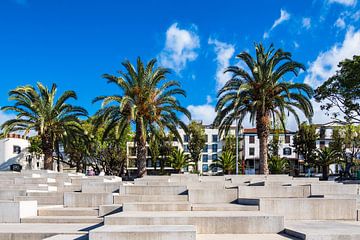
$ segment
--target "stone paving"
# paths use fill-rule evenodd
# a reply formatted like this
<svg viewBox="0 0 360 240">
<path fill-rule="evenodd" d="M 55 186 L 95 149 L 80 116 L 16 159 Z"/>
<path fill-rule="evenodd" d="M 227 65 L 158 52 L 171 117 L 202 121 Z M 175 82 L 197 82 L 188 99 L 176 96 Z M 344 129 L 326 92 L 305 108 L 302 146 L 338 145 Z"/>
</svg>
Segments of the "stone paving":
<svg viewBox="0 0 360 240">
<path fill-rule="evenodd" d="M 222 240 L 258 239 L 262 240 L 305 239 L 333 240 L 338 239 L 360 239 L 360 226 L 358 221 L 359 198 L 359 184 L 343 184 L 332 182 L 322 182 L 314 178 L 294 178 L 286 175 L 204 176 L 185 174 L 176 174 L 169 176 L 149 176 L 130 182 L 122 182 L 121 178 L 113 176 L 104 176 L 88 177 L 81 174 L 59 173 L 48 171 L 23 171 L 22 173 L 10 172 L 0 172 L 0 239 L 9 240 L 25 239 L 29 240 L 46 239 L 51 240 L 80 239 L 103 240 L 111 239 L 130 240 Z"/>
</svg>

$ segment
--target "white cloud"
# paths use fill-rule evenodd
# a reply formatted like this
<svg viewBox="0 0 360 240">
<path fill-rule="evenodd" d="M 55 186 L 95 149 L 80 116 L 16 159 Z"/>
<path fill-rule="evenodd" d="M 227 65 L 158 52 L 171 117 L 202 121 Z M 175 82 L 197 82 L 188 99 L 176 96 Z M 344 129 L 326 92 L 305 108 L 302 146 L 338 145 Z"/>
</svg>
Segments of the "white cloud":
<svg viewBox="0 0 360 240">
<path fill-rule="evenodd" d="M 302 26 L 307 29 L 310 29 L 311 25 L 311 18 L 305 17 L 302 19 Z"/>
<path fill-rule="evenodd" d="M 360 18 L 360 10 L 356 11 L 356 12 L 352 14 L 351 18 L 355 21 L 358 21 Z"/>
<path fill-rule="evenodd" d="M 334 25 L 339 28 L 342 29 L 344 29 L 346 26 L 346 24 L 343 18 L 339 17 L 336 21 Z"/>
<path fill-rule="evenodd" d="M 273 25 L 272 26 L 269 31 L 268 31 L 263 34 L 263 38 L 265 39 L 269 37 L 270 32 L 274 29 L 279 25 L 284 22 L 289 20 L 291 15 L 285 10 L 284 9 L 280 9 L 280 17 L 274 21 Z"/>
<path fill-rule="evenodd" d="M 194 31 L 179 28 L 177 23 L 173 23 L 169 28 L 166 33 L 166 39 L 165 46 L 159 56 L 160 65 L 170 68 L 179 73 L 185 68 L 187 63 L 195 60 L 198 55 L 196 51 L 200 46 L 200 42 L 199 37 Z"/>
<path fill-rule="evenodd" d="M 190 111 L 192 118 L 192 120 L 201 120 L 203 124 L 212 124 L 216 116 L 215 107 L 209 104 L 206 104 L 202 105 L 190 105 L 186 108 Z"/>
<path fill-rule="evenodd" d="M 209 95 L 207 95 L 206 98 L 206 103 L 208 104 L 212 103 L 213 100 L 211 96 Z"/>
<path fill-rule="evenodd" d="M 216 54 L 217 67 L 216 74 L 216 79 L 217 85 L 216 83 L 216 88 L 219 89 L 228 81 L 230 77 L 228 73 L 226 74 L 223 73 L 226 67 L 227 68 L 230 64 L 230 60 L 233 55 L 234 55 L 235 51 L 235 47 L 234 45 L 219 41 L 218 40 L 209 38 L 208 43 L 208 44 L 213 45 L 214 45 L 214 50 Z"/>
<path fill-rule="evenodd" d="M 354 31 L 354 27 L 349 27 L 345 35 L 344 41 L 340 44 L 335 44 L 328 50 L 319 54 L 315 61 L 313 61 L 310 65 L 307 76 L 305 77 L 304 82 L 310 85 L 315 88 L 320 85 L 326 80 L 330 77 L 335 74 L 336 70 L 338 70 L 338 63 L 343 60 L 347 58 L 351 58 L 355 55 L 360 55 L 360 30 Z"/>
<path fill-rule="evenodd" d="M 328 0 L 328 1 L 330 4 L 335 3 L 336 3 L 347 6 L 355 6 L 357 2 L 357 0 Z"/>
</svg>

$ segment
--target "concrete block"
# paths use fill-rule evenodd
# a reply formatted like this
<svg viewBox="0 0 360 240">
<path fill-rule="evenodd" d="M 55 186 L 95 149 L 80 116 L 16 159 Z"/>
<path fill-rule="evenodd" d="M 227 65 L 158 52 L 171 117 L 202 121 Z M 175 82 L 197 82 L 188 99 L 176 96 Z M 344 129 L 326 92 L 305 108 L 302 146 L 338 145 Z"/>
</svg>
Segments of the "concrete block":
<svg viewBox="0 0 360 240">
<path fill-rule="evenodd" d="M 277 216 L 261 213 L 257 211 L 254 212 L 250 211 L 227 211 L 223 212 L 217 211 L 184 211 L 168 212 L 123 212 L 111 215 L 105 217 L 105 225 L 195 225 L 198 234 L 222 234 L 226 233 L 230 234 L 245 233 L 278 233 L 284 229 L 284 221 L 282 216 Z"/>
<path fill-rule="evenodd" d="M 119 195 L 115 195 L 114 198 L 114 204 L 121 204 L 129 202 L 177 202 L 188 201 L 188 195 L 171 195 L 165 196 L 167 195 Z"/>
<path fill-rule="evenodd" d="M 99 210 L 94 208 L 67 208 L 59 207 L 55 207 L 53 208 L 39 208 L 38 211 L 38 216 L 99 216 Z"/>
<path fill-rule="evenodd" d="M 239 189 L 236 188 L 232 189 L 190 189 L 188 190 L 189 198 L 190 203 L 228 203 L 236 201 L 238 197 L 238 190 Z"/>
<path fill-rule="evenodd" d="M 244 205 L 239 204 L 225 203 L 218 203 L 216 204 L 192 204 L 191 209 L 193 211 L 258 211 L 260 207 L 256 206 Z"/>
<path fill-rule="evenodd" d="M 14 201 L 16 195 L 17 196 L 25 196 L 26 194 L 26 190 L 0 190 L 0 200 L 9 200 Z"/>
<path fill-rule="evenodd" d="M 122 204 L 112 204 L 110 205 L 100 205 L 99 208 L 99 216 L 105 216 L 111 214 L 117 213 L 122 211 Z"/>
<path fill-rule="evenodd" d="M 106 226 L 106 225 L 99 228 L 90 231 L 89 235 L 89 239 L 96 240 L 110 240 L 114 239 L 121 240 L 181 240 L 196 240 L 196 230 L 194 226 L 188 225 L 178 225 L 170 226 L 157 225 L 149 226 L 145 225 L 123 226 Z"/>
<path fill-rule="evenodd" d="M 311 194 L 314 195 L 318 195 L 337 194 L 341 195 L 344 194 L 358 194 L 358 185 L 346 184 L 338 184 L 331 183 L 327 184 L 311 184 Z"/>
<path fill-rule="evenodd" d="M 112 204 L 113 202 L 113 197 L 112 193 L 81 193 L 69 192 L 65 192 L 64 195 L 64 206 L 69 207 L 98 207 L 99 205 L 103 205 Z"/>
<path fill-rule="evenodd" d="M 305 198 L 310 196 L 311 194 L 310 186 L 239 186 L 238 189 L 238 195 L 239 199 L 248 198 L 274 198 Z"/>
<path fill-rule="evenodd" d="M 35 201 L 19 201 L 17 202 L 0 202 L 0 223 L 20 223 L 20 219 L 26 217 L 37 216 L 37 202 Z"/>
<path fill-rule="evenodd" d="M 175 195 L 186 194 L 187 190 L 186 186 L 149 186 L 129 185 L 123 185 L 125 186 L 120 186 L 119 191 L 120 195 Z"/>
<path fill-rule="evenodd" d="M 121 182 L 83 182 L 82 185 L 81 191 L 85 193 L 90 193 L 94 192 L 98 193 L 101 192 L 110 193 L 119 191 L 120 186 Z"/>
<path fill-rule="evenodd" d="M 190 204 L 186 202 L 143 202 L 141 203 L 123 203 L 123 211 L 174 211 L 190 211 L 191 209 L 191 204 Z"/>
<path fill-rule="evenodd" d="M 38 205 L 63 205 L 64 203 L 64 199 L 63 197 L 53 196 L 16 196 L 15 199 L 15 201 L 37 201 Z"/>
<path fill-rule="evenodd" d="M 265 213 L 272 214 L 280 215 L 284 216 L 286 220 L 356 220 L 356 199 L 337 199 L 315 198 L 260 198 L 260 211 Z"/>
</svg>

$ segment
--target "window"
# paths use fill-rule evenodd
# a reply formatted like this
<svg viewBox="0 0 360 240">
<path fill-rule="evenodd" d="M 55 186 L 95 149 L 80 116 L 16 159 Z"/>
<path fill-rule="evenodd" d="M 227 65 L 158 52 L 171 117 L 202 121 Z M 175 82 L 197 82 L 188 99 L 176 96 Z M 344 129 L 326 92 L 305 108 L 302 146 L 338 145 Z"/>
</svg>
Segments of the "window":
<svg viewBox="0 0 360 240">
<path fill-rule="evenodd" d="M 319 134 L 320 136 L 319 135 L 320 139 L 325 139 L 326 128 L 323 126 L 321 128 L 320 126 Z"/>
<path fill-rule="evenodd" d="M 285 135 L 285 143 L 289 144 L 290 143 L 290 139 L 291 140 L 289 135 Z"/>
<path fill-rule="evenodd" d="M 188 145 L 184 145 L 184 152 L 189 152 L 189 148 Z"/>
<path fill-rule="evenodd" d="M 208 152 L 208 145 L 204 145 L 203 152 Z"/>
<path fill-rule="evenodd" d="M 212 157 L 213 162 L 215 160 L 217 160 L 218 156 L 217 154 L 213 154 Z"/>
<path fill-rule="evenodd" d="M 323 148 L 325 148 L 325 141 L 320 141 L 320 146 L 321 150 Z"/>
<path fill-rule="evenodd" d="M 202 167 L 203 172 L 208 172 L 208 165 L 207 164 L 203 164 Z"/>
<path fill-rule="evenodd" d="M 217 146 L 219 145 L 215 144 L 212 144 L 212 152 L 217 152 Z"/>
<path fill-rule="evenodd" d="M 205 142 L 208 142 L 208 135 L 206 133 L 205 138 Z"/>
<path fill-rule="evenodd" d="M 208 162 L 208 155 L 204 155 L 202 156 L 203 162 Z"/>
<path fill-rule="evenodd" d="M 283 155 L 291 155 L 292 153 L 292 149 L 287 147 L 288 148 L 284 148 L 283 151 Z"/>
<path fill-rule="evenodd" d="M 217 142 L 218 140 L 218 135 L 212 135 L 212 142 Z"/>
<path fill-rule="evenodd" d="M 253 144 L 254 142 L 255 144 L 255 136 L 249 136 L 249 143 Z"/>
<path fill-rule="evenodd" d="M 250 156 L 254 156 L 255 154 L 255 148 L 249 148 L 249 154 Z"/>
<path fill-rule="evenodd" d="M 129 148 L 130 156 L 136 156 L 136 148 L 135 147 L 131 147 Z"/>
<path fill-rule="evenodd" d="M 184 142 L 189 142 L 189 136 L 188 135 L 184 135 Z"/>
<path fill-rule="evenodd" d="M 21 154 L 21 147 L 16 145 L 14 145 L 13 148 L 13 153 L 19 154 L 20 152 Z"/>
</svg>

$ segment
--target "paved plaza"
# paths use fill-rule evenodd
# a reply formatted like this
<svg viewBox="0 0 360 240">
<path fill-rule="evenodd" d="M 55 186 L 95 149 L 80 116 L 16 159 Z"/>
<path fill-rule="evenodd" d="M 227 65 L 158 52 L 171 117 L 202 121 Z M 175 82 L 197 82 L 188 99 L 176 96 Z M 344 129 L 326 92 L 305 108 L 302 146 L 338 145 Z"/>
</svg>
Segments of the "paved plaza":
<svg viewBox="0 0 360 240">
<path fill-rule="evenodd" d="M 85 176 L 81 174 L 61 173 L 46 171 L 23 171 L 22 173 L 12 172 L 0 172 L 0 239 L 9 240 L 24 239 L 29 240 L 46 239 L 50 240 L 80 239 L 103 240 L 111 239 L 128 240 L 217 240 L 260 239 L 269 240 L 298 239 L 324 240 L 345 239 L 360 239 L 360 226 L 358 221 L 359 195 L 359 184 L 347 184 L 320 181 L 315 178 L 295 178 L 285 175 L 253 175 L 201 176 L 190 174 L 174 174 L 170 176 L 149 176 L 130 182 L 124 182 L 117 176 Z"/>
</svg>

